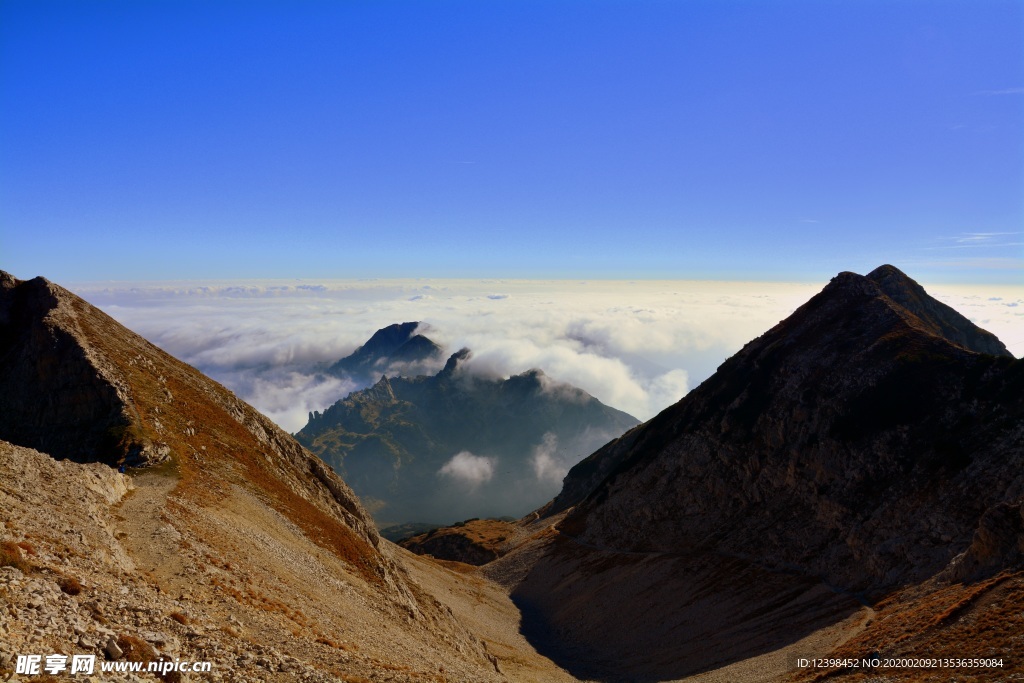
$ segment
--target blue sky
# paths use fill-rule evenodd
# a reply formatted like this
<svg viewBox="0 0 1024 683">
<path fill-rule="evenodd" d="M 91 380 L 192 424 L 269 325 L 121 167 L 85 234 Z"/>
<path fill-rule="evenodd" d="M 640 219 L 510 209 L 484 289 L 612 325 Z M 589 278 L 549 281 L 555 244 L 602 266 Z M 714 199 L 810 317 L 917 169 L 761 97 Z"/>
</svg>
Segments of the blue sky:
<svg viewBox="0 0 1024 683">
<path fill-rule="evenodd" d="M 23 278 L 41 274 L 57 281 L 208 278 L 353 277 L 674 278 L 824 280 L 841 269 L 862 272 L 889 261 L 922 281 L 1021 283 L 1024 274 L 1024 2 L 755 2 L 447 1 L 385 2 L 64 2 L 4 0 L 0 5 L 0 267 Z"/>
</svg>

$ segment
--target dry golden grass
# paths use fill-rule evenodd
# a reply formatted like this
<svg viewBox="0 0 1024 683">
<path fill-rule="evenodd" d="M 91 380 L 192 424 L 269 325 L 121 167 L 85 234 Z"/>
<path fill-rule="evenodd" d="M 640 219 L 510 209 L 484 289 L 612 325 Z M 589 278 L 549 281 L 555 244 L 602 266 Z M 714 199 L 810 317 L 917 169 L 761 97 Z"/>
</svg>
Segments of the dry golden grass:
<svg viewBox="0 0 1024 683">
<path fill-rule="evenodd" d="M 353 674 L 349 674 L 336 669 L 331 672 L 332 673 L 346 683 L 372 683 L 371 680 L 365 677 Z"/>
<path fill-rule="evenodd" d="M 63 577 L 58 583 L 61 591 L 69 595 L 75 596 L 81 594 L 83 590 L 83 587 L 76 577 Z"/>
<path fill-rule="evenodd" d="M 273 599 L 250 587 L 240 590 L 224 582 L 218 576 L 214 576 L 209 580 L 213 586 L 242 604 L 251 606 L 266 612 L 281 614 L 301 626 L 307 627 L 311 624 L 302 612 L 279 600 Z"/>
<path fill-rule="evenodd" d="M 0 544 L 0 567 L 4 567 L 8 566 L 17 568 L 24 573 L 29 573 L 32 569 L 32 565 L 22 556 L 22 550 L 19 545 L 11 541 L 5 541 Z"/>
<path fill-rule="evenodd" d="M 429 558 L 435 563 L 457 573 L 464 574 L 469 574 L 475 572 L 479 569 L 476 565 L 466 564 L 466 563 L 436 558 Z"/>
<path fill-rule="evenodd" d="M 932 670 L 888 669 L 871 674 L 857 671 L 797 672 L 794 680 L 866 680 L 872 675 L 884 674 L 890 681 L 970 681 L 976 683 L 994 683 L 1024 677 L 1024 659 L 1020 655 L 1024 650 L 1024 571 L 1009 571 L 973 584 L 941 585 L 930 583 L 893 594 L 877 604 L 875 618 L 866 629 L 828 656 L 842 658 L 860 658 L 875 653 L 881 657 L 912 658 L 1003 658 L 1003 668 L 973 668 Z"/>
<path fill-rule="evenodd" d="M 117 645 L 124 653 L 124 658 L 129 661 L 148 663 L 156 660 L 157 654 L 153 647 L 148 644 L 145 640 L 131 635 L 122 634 L 117 637 Z"/>
<path fill-rule="evenodd" d="M 503 556 L 508 550 L 508 539 L 514 537 L 519 530 L 515 524 L 499 520 L 485 519 L 472 519 L 447 527 L 443 527 L 412 537 L 399 544 L 416 553 L 433 555 L 436 561 L 453 570 L 461 572 L 470 571 L 459 567 L 463 559 L 479 564 Z M 444 564 L 452 561 L 452 565 Z"/>
</svg>

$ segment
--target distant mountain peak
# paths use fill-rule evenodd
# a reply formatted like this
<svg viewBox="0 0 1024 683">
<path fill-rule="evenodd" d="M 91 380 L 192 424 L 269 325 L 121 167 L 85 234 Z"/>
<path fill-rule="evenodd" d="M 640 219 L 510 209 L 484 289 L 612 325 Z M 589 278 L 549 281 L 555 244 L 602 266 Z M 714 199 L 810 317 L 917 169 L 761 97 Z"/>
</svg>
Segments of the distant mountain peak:
<svg viewBox="0 0 1024 683">
<path fill-rule="evenodd" d="M 370 383 L 377 374 L 390 371 L 394 374 L 411 373 L 415 374 L 427 368 L 421 367 L 438 362 L 443 352 L 439 345 L 417 331 L 427 326 L 423 323 L 414 321 L 395 324 L 379 329 L 361 346 L 348 356 L 336 362 L 328 370 L 331 374 L 348 376 L 359 381 Z"/>
<path fill-rule="evenodd" d="M 472 516 L 517 515 L 540 504 L 556 491 L 562 474 L 574 461 L 637 424 L 636 418 L 605 405 L 582 390 L 549 378 L 536 368 L 508 378 L 471 375 L 463 365 L 473 354 L 466 347 L 450 355 L 444 368 L 434 376 L 381 377 L 372 387 L 354 392 L 311 418 L 295 437 L 346 477 L 347 482 L 364 498 L 373 501 L 378 521 L 394 523 L 422 520 L 449 520 Z M 468 462 L 494 469 L 479 476 L 462 466 Z"/>
</svg>

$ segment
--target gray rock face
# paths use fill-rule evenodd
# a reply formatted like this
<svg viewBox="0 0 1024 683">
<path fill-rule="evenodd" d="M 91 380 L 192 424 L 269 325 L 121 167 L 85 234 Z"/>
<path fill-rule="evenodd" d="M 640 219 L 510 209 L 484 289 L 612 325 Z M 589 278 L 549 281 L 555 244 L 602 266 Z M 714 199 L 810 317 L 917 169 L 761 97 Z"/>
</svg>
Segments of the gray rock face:
<svg viewBox="0 0 1024 683">
<path fill-rule="evenodd" d="M 942 310 L 917 284 L 892 267 L 883 267 L 867 277 L 845 272 L 782 323 L 749 344 L 722 365 L 717 373 L 677 404 L 607 448 L 567 477 L 563 495 L 590 475 L 611 472 L 565 519 L 558 528 L 586 544 L 632 551 L 665 552 L 700 549 L 745 558 L 765 566 L 801 571 L 847 589 L 867 592 L 933 576 L 972 544 L 979 521 L 987 509 L 1024 494 L 1024 362 L 1003 354 L 972 326 Z"/>
<path fill-rule="evenodd" d="M 1020 564 L 1024 558 L 1024 500 L 1013 503 L 1000 503 L 988 509 L 981 518 L 971 543 L 966 552 L 952 563 L 946 573 L 949 579 L 956 581 L 970 581 L 996 572 L 1006 567 Z"/>
<path fill-rule="evenodd" d="M 125 384 L 116 371 L 100 362 L 78 329 L 78 315 L 71 295 L 43 278 L 20 281 L 0 271 L 0 439 L 49 453 L 56 457 L 81 462 L 98 461 L 113 465 L 124 463 L 140 465 L 161 460 L 166 454 L 136 429 Z"/>
</svg>

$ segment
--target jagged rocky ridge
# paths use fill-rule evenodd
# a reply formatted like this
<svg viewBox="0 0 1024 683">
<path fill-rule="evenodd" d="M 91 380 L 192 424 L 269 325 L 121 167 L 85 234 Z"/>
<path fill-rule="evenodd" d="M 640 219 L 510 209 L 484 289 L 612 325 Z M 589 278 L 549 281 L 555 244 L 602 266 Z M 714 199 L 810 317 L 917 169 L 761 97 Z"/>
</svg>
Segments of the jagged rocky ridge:
<svg viewBox="0 0 1024 683">
<path fill-rule="evenodd" d="M 547 378 L 541 370 L 532 370 L 506 379 L 481 377 L 464 370 L 470 352 L 464 348 L 450 357 L 441 371 L 432 376 L 382 378 L 372 387 L 352 394 L 323 411 L 311 414 L 309 422 L 295 437 L 337 470 L 374 512 L 376 519 L 390 523 L 448 521 L 471 517 L 519 515 L 546 500 L 557 490 L 559 480 L 541 469 L 544 463 L 574 461 L 638 423 L 634 417 L 605 405 L 582 390 Z M 476 482 L 441 475 L 440 470 L 459 452 L 489 459 L 493 471 Z M 553 460 L 538 464 L 537 457 L 548 457 Z"/>
</svg>

